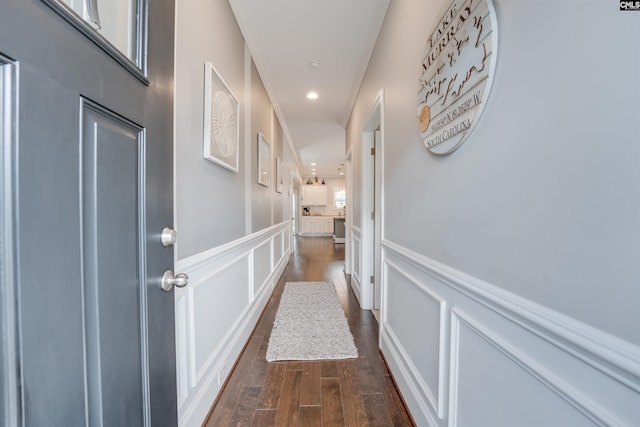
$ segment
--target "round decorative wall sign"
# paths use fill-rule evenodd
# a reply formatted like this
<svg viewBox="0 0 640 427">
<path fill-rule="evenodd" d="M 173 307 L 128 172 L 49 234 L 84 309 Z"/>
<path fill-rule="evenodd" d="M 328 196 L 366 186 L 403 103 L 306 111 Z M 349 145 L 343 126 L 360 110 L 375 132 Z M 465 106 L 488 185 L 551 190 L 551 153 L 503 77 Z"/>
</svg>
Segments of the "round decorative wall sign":
<svg viewBox="0 0 640 427">
<path fill-rule="evenodd" d="M 434 154 L 449 154 L 459 147 L 465 140 L 475 125 L 485 105 L 490 89 L 494 73 L 497 54 L 497 28 L 494 8 L 491 0 L 454 0 L 427 41 L 425 49 L 426 53 L 421 65 L 419 82 L 420 88 L 417 97 L 417 112 L 421 137 L 426 147 Z"/>
</svg>

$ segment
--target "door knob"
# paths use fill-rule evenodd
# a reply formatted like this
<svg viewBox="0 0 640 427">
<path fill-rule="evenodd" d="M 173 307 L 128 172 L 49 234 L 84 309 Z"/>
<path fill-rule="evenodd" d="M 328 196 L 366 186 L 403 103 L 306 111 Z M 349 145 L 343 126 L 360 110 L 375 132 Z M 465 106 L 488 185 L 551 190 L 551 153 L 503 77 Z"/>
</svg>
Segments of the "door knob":
<svg viewBox="0 0 640 427">
<path fill-rule="evenodd" d="M 181 288 L 184 287 L 188 284 L 189 279 L 188 275 L 184 273 L 180 273 L 175 276 L 172 270 L 166 270 L 163 275 L 161 279 L 161 286 L 163 290 L 168 292 L 171 291 L 174 286 Z"/>
</svg>

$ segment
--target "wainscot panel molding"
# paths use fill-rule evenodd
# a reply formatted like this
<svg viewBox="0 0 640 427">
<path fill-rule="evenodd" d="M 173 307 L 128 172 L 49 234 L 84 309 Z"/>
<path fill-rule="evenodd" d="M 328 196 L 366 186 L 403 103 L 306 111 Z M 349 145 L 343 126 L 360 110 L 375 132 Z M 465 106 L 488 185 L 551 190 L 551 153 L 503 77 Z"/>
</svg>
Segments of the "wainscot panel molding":
<svg viewBox="0 0 640 427">
<path fill-rule="evenodd" d="M 253 286 L 251 286 L 255 291 L 256 295 L 263 291 L 268 285 L 271 273 L 272 273 L 274 265 L 273 258 L 273 239 L 269 239 L 254 249 L 252 250 L 253 258 Z"/>
<path fill-rule="evenodd" d="M 383 278 L 383 289 L 382 320 L 386 337 L 405 364 L 404 368 L 411 376 L 411 380 L 421 394 L 421 400 L 427 399 L 432 407 L 437 409 L 436 414 L 442 420 L 445 416 L 445 405 L 447 394 L 447 374 L 448 362 L 449 312 L 446 301 L 440 296 L 424 286 L 403 269 L 392 261 L 386 260 L 382 270 Z M 411 316 L 411 321 L 421 332 L 420 339 L 416 340 L 415 330 L 403 328 L 403 324 L 409 323 L 408 319 L 402 319 L 398 321 L 399 330 L 412 336 L 400 337 L 393 329 L 394 321 L 389 319 L 389 311 L 392 317 Z M 390 294 L 384 285 L 390 282 L 394 283 L 394 291 Z M 429 356 L 427 361 L 414 348 L 419 347 Z M 410 299 L 400 300 L 398 305 L 393 303 L 394 298 L 401 298 L 403 293 Z M 416 319 L 420 317 L 424 320 L 416 325 Z M 429 371 L 431 375 L 425 375 L 425 371 Z M 412 288 L 403 290 L 406 285 Z M 412 304 L 415 308 L 407 310 Z"/>
<path fill-rule="evenodd" d="M 382 308 L 380 330 L 380 346 L 417 425 L 444 427 L 472 424 L 485 425 L 517 425 L 519 420 L 534 418 L 545 425 L 636 426 L 640 406 L 640 348 L 614 336 L 417 253 L 385 239 L 382 243 Z"/>
<path fill-rule="evenodd" d="M 570 426 L 584 425 L 605 426 L 617 426 L 621 424 L 606 413 L 603 409 L 583 398 L 580 392 L 567 384 L 563 380 L 498 336 L 480 322 L 455 308 L 452 312 L 451 377 L 451 404 L 449 412 L 449 426 L 455 427 L 468 424 L 469 420 L 484 426 L 487 422 L 497 425 L 517 425 L 519 420 L 526 419 L 529 425 L 547 425 Z M 500 403 L 491 412 L 486 401 L 484 405 L 473 405 L 479 394 L 501 394 Z M 490 375 L 492 371 L 485 363 L 483 370 L 474 365 L 478 359 L 498 364 L 505 377 L 495 382 Z M 460 347 L 470 348 L 469 341 L 482 340 L 475 343 L 473 354 L 461 354 Z M 500 423 L 494 419 L 482 421 L 483 413 L 499 413 Z M 460 376 L 460 370 L 470 370 L 478 374 L 468 381 L 468 376 Z M 465 407 L 464 420 L 460 420 L 461 414 L 460 406 Z M 484 381 L 478 381 L 484 374 Z M 533 395 L 535 404 L 531 405 Z"/>
<path fill-rule="evenodd" d="M 285 221 L 248 236 L 176 262 L 175 270 L 189 274 L 190 280 L 188 287 L 175 290 L 176 322 L 176 338 L 179 426 L 201 425 L 262 312 L 286 265 L 291 252 L 291 221 Z"/>
<path fill-rule="evenodd" d="M 429 400 L 424 396 L 424 392 L 415 373 L 415 368 L 407 355 L 398 344 L 400 342 L 394 332 L 388 328 L 382 329 L 382 323 L 381 328 L 380 347 L 395 381 L 414 420 L 418 426 L 445 426 L 437 420 L 437 413 Z"/>
</svg>

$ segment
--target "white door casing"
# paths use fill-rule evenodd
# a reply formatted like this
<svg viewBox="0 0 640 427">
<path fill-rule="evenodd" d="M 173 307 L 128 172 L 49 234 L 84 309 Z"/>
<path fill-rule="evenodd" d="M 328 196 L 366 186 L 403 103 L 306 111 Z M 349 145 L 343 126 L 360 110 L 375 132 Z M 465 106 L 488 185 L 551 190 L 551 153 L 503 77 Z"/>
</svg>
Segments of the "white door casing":
<svg viewBox="0 0 640 427">
<path fill-rule="evenodd" d="M 384 175 L 383 161 L 384 145 L 384 89 L 381 89 L 377 96 L 370 114 L 362 132 L 361 173 L 361 219 L 362 241 L 360 246 L 362 263 L 361 268 L 360 300 L 361 308 L 366 309 L 374 308 L 376 288 L 380 288 L 380 261 L 381 242 L 384 237 L 383 215 L 384 197 L 383 189 Z M 375 131 L 379 131 L 379 140 L 376 144 Z M 371 154 L 375 144 L 375 155 Z M 373 276 L 373 282 L 369 281 Z"/>
</svg>

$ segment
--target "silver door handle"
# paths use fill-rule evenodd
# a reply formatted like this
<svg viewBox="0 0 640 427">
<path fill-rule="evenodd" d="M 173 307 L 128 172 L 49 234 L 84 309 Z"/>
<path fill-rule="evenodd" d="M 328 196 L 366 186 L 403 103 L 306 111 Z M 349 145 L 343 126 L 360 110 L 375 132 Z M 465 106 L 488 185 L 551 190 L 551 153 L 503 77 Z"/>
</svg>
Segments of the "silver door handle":
<svg viewBox="0 0 640 427">
<path fill-rule="evenodd" d="M 177 235 L 176 231 L 168 227 L 164 227 L 161 232 L 161 243 L 163 247 L 169 247 L 175 245 L 175 244 L 177 240 Z"/>
<path fill-rule="evenodd" d="M 189 280 L 188 275 L 184 273 L 180 273 L 175 275 L 172 270 L 166 270 L 163 274 L 161 281 L 161 286 L 163 290 L 168 292 L 171 291 L 174 286 L 180 288 L 184 287 L 188 284 Z"/>
</svg>

